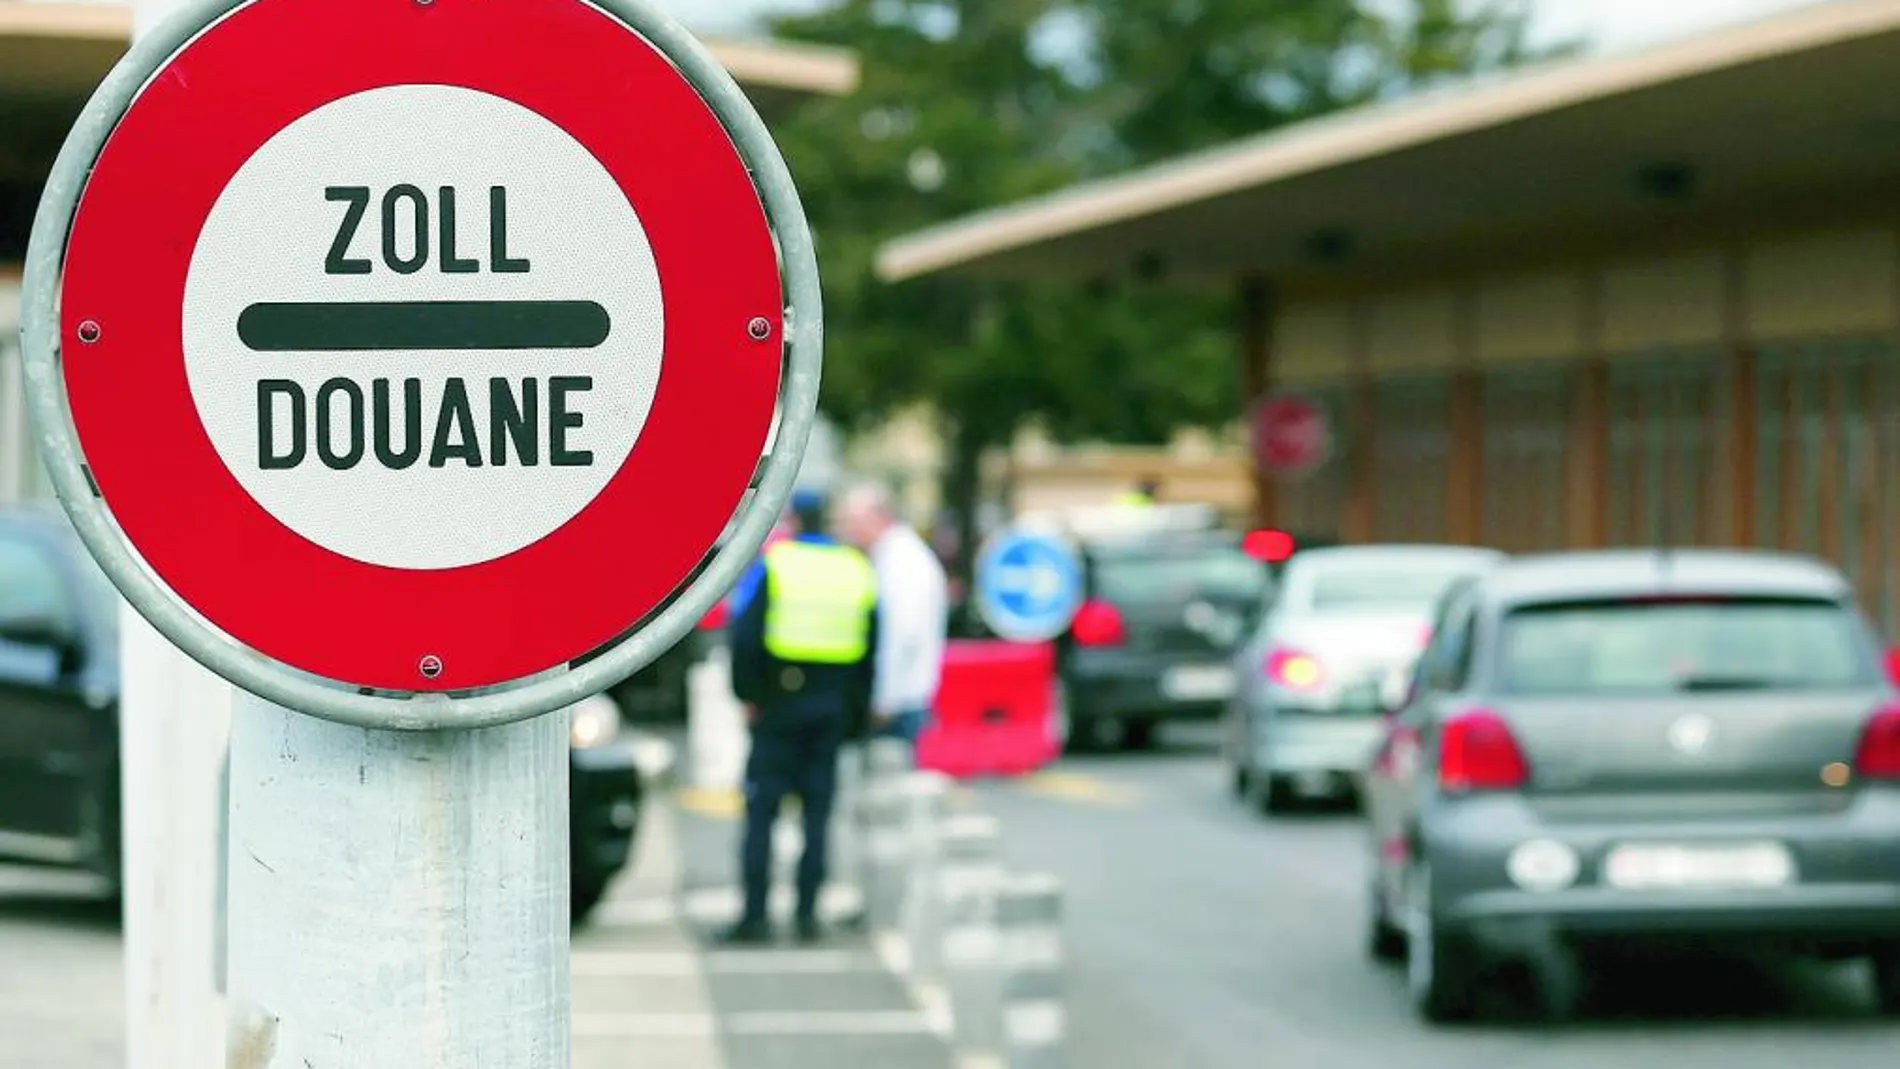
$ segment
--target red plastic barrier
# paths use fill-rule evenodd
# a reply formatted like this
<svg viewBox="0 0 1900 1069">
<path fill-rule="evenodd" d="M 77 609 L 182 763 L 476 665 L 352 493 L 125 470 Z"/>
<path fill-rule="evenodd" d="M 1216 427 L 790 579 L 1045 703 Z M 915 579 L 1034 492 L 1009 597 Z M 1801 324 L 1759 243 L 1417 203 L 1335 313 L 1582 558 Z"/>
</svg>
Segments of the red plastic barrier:
<svg viewBox="0 0 1900 1069">
<path fill-rule="evenodd" d="M 947 648 L 935 716 L 918 741 L 918 766 L 960 779 L 991 775 L 1018 775 L 1038 770 L 1055 760 L 1061 749 L 1054 706 L 1055 660 L 1053 647 L 996 641 L 952 641 Z"/>
</svg>

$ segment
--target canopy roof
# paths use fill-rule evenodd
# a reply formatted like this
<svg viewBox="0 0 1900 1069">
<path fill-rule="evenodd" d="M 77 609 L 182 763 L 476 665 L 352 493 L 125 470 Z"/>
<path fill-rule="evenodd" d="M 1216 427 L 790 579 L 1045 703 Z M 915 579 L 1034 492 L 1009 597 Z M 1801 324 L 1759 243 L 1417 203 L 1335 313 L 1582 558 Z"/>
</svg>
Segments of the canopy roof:
<svg viewBox="0 0 1900 1069">
<path fill-rule="evenodd" d="M 985 212 L 895 240 L 881 251 L 879 272 L 892 281 L 951 271 L 998 277 L 1060 276 L 1099 277 L 1142 268 L 1184 276 L 1268 275 L 1281 278 L 1430 270 L 1460 256 L 1477 259 L 1744 212 L 1787 202 L 1887 197 L 1900 167 L 1900 96 L 1890 88 L 1900 65 L 1900 0 L 1833 0 L 1762 21 L 1635 53 L 1561 62 L 1291 127 L 1055 194 Z"/>
</svg>

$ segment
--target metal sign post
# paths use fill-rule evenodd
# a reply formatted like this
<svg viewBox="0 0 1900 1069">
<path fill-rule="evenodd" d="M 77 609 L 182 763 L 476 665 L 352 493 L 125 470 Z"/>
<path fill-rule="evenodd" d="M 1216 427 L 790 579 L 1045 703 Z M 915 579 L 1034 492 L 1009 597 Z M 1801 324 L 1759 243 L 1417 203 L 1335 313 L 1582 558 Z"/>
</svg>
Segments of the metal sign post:
<svg viewBox="0 0 1900 1069">
<path fill-rule="evenodd" d="M 462 1068 L 478 1062 L 555 1069 L 568 1064 L 566 707 L 629 676 L 687 634 L 752 561 L 790 495 L 815 414 L 822 341 L 817 271 L 806 221 L 784 162 L 739 87 L 696 41 L 643 0 L 512 0 L 507 5 L 366 0 L 219 0 L 184 11 L 138 42 L 84 111 L 54 167 L 29 246 L 23 324 L 27 394 L 55 489 L 91 552 L 138 612 L 191 657 L 248 692 L 234 713 L 230 782 L 230 1066 Z"/>
<path fill-rule="evenodd" d="M 119 613 L 120 694 L 118 711 L 121 815 L 120 826 L 126 1010 L 125 1069 L 203 1069 L 223 1064 L 223 902 L 225 798 L 220 775 L 226 751 L 235 688 L 187 657 L 123 601 Z M 183 6 L 180 0 L 134 0 L 132 34 L 139 40 Z"/>
</svg>

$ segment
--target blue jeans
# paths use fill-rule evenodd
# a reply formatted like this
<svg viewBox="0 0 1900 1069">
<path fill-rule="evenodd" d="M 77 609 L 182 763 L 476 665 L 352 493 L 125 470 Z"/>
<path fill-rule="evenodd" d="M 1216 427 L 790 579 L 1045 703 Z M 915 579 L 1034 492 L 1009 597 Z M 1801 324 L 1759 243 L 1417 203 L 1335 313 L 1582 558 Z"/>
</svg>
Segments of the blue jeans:
<svg viewBox="0 0 1900 1069">
<path fill-rule="evenodd" d="M 924 710 L 918 709 L 902 710 L 890 721 L 881 726 L 875 733 L 875 737 L 900 739 L 914 745 L 918 740 L 927 721 L 928 713 Z"/>
</svg>

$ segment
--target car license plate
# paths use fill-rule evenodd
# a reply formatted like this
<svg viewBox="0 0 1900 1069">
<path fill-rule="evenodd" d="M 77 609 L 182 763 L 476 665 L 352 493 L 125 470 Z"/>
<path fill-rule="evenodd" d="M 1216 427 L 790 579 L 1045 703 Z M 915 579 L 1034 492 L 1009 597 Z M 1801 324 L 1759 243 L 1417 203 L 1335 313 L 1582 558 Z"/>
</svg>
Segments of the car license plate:
<svg viewBox="0 0 1900 1069">
<path fill-rule="evenodd" d="M 1796 882 L 1795 862 L 1786 847 L 1777 842 L 1720 846 L 1652 845 L 1623 845 L 1610 850 L 1603 868 L 1603 882 L 1613 887 L 1636 890 L 1675 889 L 1740 889 L 1781 887 Z"/>
<path fill-rule="evenodd" d="M 1171 669 L 1162 676 L 1161 689 L 1165 695 L 1173 700 L 1193 701 L 1223 699 L 1231 696 L 1236 688 L 1232 670 L 1224 665 Z"/>
</svg>

